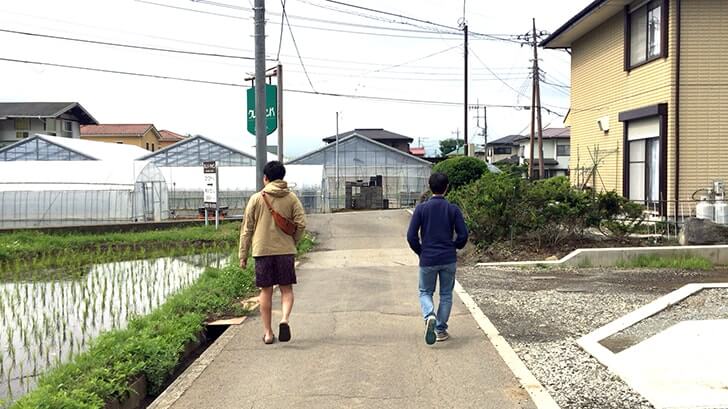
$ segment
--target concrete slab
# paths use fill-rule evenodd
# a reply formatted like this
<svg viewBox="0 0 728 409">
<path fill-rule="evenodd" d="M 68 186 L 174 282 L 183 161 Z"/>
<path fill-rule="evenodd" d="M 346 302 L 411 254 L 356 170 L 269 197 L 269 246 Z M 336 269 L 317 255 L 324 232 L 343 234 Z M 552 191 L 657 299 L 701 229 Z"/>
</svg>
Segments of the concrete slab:
<svg viewBox="0 0 728 409">
<path fill-rule="evenodd" d="M 291 320 L 293 338 L 291 342 L 265 345 L 261 342 L 262 330 L 258 316 L 253 316 L 242 325 L 225 331 L 225 344 L 196 378 L 181 392 L 167 394 L 165 405 L 155 405 L 154 409 L 173 408 L 251 408 L 274 407 L 301 408 L 404 408 L 441 407 L 511 409 L 536 409 L 535 405 L 488 340 L 461 301 L 456 298 L 450 323 L 452 339 L 431 347 L 424 345 L 422 320 L 418 310 L 416 261 L 409 257 L 404 235 L 410 216 L 401 211 L 375 212 L 310 216 L 309 221 L 312 230 L 318 233 L 321 251 L 313 252 L 299 268 L 299 285 L 295 286 L 296 302 Z M 274 320 L 281 316 L 274 310 Z"/>
<path fill-rule="evenodd" d="M 728 339 L 728 320 L 707 320 L 703 321 L 684 321 L 618 354 L 618 371 L 623 378 L 654 405 L 657 409 L 720 408 L 728 408 L 728 356 L 725 352 L 726 339 Z"/>
<path fill-rule="evenodd" d="M 600 343 L 604 339 L 655 315 L 706 288 L 728 289 L 728 283 L 693 283 L 684 286 L 580 338 L 578 344 L 648 400 L 658 409 L 728 408 L 728 355 L 724 354 L 726 340 L 728 336 L 728 320 L 683 321 L 616 354 Z"/>
</svg>

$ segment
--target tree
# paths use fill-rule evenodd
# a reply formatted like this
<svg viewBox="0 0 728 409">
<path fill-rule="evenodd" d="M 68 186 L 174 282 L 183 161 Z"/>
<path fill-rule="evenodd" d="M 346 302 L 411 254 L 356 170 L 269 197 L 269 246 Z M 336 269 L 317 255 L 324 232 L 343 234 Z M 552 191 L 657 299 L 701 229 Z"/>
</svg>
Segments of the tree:
<svg viewBox="0 0 728 409">
<path fill-rule="evenodd" d="M 471 157 L 458 156 L 451 158 L 439 163 L 433 167 L 433 172 L 441 172 L 448 176 L 449 182 L 449 190 L 454 191 L 463 186 L 480 178 L 485 173 L 489 171 L 487 165 L 484 161 Z"/>
<path fill-rule="evenodd" d="M 445 139 L 440 141 L 440 152 L 443 157 L 461 147 L 464 145 L 464 141 L 459 139 L 448 138 L 450 139 Z"/>
</svg>

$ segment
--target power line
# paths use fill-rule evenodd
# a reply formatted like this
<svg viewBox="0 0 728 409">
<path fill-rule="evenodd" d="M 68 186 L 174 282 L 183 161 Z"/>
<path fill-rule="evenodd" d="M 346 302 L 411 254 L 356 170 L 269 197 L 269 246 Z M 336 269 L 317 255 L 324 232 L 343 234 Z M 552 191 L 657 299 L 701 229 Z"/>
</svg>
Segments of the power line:
<svg viewBox="0 0 728 409">
<path fill-rule="evenodd" d="M 288 18 L 286 10 L 284 8 L 282 13 L 286 22 L 288 26 L 292 41 L 300 63 L 306 77 L 312 90 L 315 92 L 316 90 L 312 82 L 303 60 L 296 40 Z"/>
<path fill-rule="evenodd" d="M 248 88 L 247 84 L 197 79 L 154 74 L 142 73 L 98 68 L 82 66 L 35 61 L 15 59 L 0 57 L 0 61 L 53 67 L 88 71 L 119 75 L 178 81 L 193 83 L 242 88 Z M 431 100 L 369 96 L 327 92 L 312 91 L 293 89 L 284 89 L 288 92 L 304 94 L 367 100 L 372 100 L 388 102 L 406 103 L 430 105 L 453 106 L 460 107 L 463 103 L 437 100 Z M 523 109 L 527 108 L 526 106 L 501 104 L 480 104 L 489 108 L 506 108 Z"/>
<path fill-rule="evenodd" d="M 281 3 L 283 12 L 281 17 L 280 30 L 278 49 L 276 57 L 276 61 L 280 61 L 280 55 L 282 47 L 283 36 L 284 28 L 284 20 L 285 12 L 286 0 L 281 0 Z"/>
<path fill-rule="evenodd" d="M 440 32 L 443 34 L 459 34 L 461 28 L 446 25 L 401 14 L 394 13 L 343 2 L 336 0 L 325 0 L 323 1 L 347 7 L 364 10 L 370 12 L 376 13 L 405 20 L 410 20 L 440 28 L 446 29 L 451 31 L 450 33 L 444 32 Z M 470 31 L 470 34 L 495 40 L 506 41 L 521 44 L 520 41 L 509 38 L 504 38 L 493 35 Z M 393 23 L 410 24 L 405 21 L 392 21 Z"/>
<path fill-rule="evenodd" d="M 127 44 L 77 38 L 36 33 L 12 30 L 0 28 L 0 32 L 15 34 L 33 37 L 37 37 L 91 44 L 118 47 L 144 50 L 149 51 L 153 51 L 191 55 L 222 58 L 246 60 L 254 60 L 254 57 L 214 53 L 209 53 L 193 51 L 173 49 Z"/>
</svg>

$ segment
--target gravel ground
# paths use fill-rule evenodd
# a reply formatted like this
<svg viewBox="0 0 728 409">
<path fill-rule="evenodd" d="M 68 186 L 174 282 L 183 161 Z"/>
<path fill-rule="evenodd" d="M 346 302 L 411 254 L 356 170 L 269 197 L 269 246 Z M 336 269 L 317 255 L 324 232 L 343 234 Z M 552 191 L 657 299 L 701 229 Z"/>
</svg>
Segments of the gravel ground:
<svg viewBox="0 0 728 409">
<path fill-rule="evenodd" d="M 693 295 L 651 317 L 645 319 L 599 342 L 616 354 L 682 321 L 691 320 L 705 320 L 728 319 L 728 288 L 716 288 L 714 289 L 704 289 Z"/>
<path fill-rule="evenodd" d="M 533 373 L 549 391 L 563 409 L 599 409 L 652 408 L 652 406 L 577 345 L 576 339 L 690 282 L 719 282 L 728 280 L 728 272 L 641 271 L 637 270 L 592 269 L 566 270 L 489 268 L 470 267 L 459 270 L 459 280 Z M 693 299 L 696 304 L 709 302 L 713 305 L 726 304 L 725 292 L 715 296 L 706 293 L 710 300 Z M 653 324 L 635 332 L 642 334 Z"/>
</svg>

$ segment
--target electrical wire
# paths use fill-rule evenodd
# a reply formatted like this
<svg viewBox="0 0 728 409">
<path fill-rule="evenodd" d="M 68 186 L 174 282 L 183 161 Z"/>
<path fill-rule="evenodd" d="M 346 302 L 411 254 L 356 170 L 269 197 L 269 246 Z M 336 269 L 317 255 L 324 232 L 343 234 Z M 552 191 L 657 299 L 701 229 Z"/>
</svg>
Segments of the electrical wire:
<svg viewBox="0 0 728 409">
<path fill-rule="evenodd" d="M 286 0 L 281 0 L 281 3 L 283 12 L 281 17 L 280 30 L 279 40 L 277 53 L 276 56 L 276 60 L 280 62 L 280 57 L 282 46 L 284 27 L 284 20 L 285 12 Z"/>
<path fill-rule="evenodd" d="M 27 60 L 15 59 L 0 57 L 0 61 L 53 67 L 88 71 L 119 75 L 178 81 L 193 83 L 242 88 L 247 88 L 248 84 L 195 79 L 191 78 L 168 76 L 164 75 L 114 70 L 82 66 Z M 462 107 L 462 103 L 437 100 L 431 100 L 387 97 L 358 95 L 328 92 L 311 91 L 294 89 L 284 89 L 284 91 L 295 93 L 314 95 L 354 99 L 373 100 L 387 102 L 408 103 L 417 104 Z M 502 104 L 479 104 L 491 108 L 504 108 L 527 109 L 526 106 Z"/>
<path fill-rule="evenodd" d="M 209 53 L 185 50 L 170 49 L 166 48 L 145 46 L 94 40 L 44 34 L 0 28 L 0 32 L 33 37 L 37 37 L 91 44 L 126 48 L 172 53 L 200 56 L 211 57 L 246 60 L 255 60 L 254 57 L 214 53 Z"/>
<path fill-rule="evenodd" d="M 284 7 L 282 14 L 288 26 L 292 41 L 294 45 L 295 50 L 298 56 L 299 61 L 302 68 L 310 86 L 313 91 L 316 92 L 316 90 L 313 84 L 309 74 L 307 70 L 302 57 L 296 40 L 288 18 L 286 11 Z"/>
</svg>

